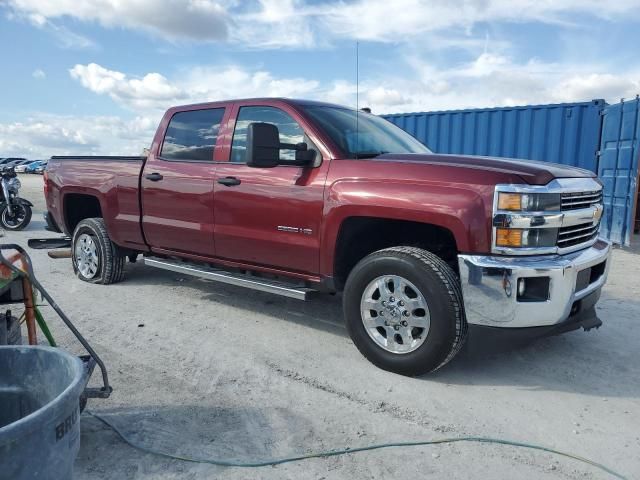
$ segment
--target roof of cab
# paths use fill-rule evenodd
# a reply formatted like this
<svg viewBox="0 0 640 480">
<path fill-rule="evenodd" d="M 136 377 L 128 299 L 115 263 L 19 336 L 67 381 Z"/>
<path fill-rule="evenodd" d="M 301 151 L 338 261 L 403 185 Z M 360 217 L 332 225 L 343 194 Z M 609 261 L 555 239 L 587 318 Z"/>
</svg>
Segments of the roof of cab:
<svg viewBox="0 0 640 480">
<path fill-rule="evenodd" d="M 302 99 L 294 99 L 282 97 L 258 97 L 254 98 L 232 99 L 221 101 L 215 101 L 192 104 L 179 105 L 171 107 L 170 110 L 193 109 L 196 107 L 200 107 L 204 108 L 229 104 L 239 102 L 249 102 L 253 101 L 260 102 L 267 102 L 271 101 L 300 106 L 321 106 L 348 109 L 350 108 L 342 105 L 325 102 Z"/>
</svg>

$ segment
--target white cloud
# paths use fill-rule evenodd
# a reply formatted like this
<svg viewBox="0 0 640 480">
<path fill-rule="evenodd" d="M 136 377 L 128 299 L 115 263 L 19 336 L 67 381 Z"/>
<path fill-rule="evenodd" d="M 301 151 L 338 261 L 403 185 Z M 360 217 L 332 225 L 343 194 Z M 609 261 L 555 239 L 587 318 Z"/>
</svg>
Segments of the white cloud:
<svg viewBox="0 0 640 480">
<path fill-rule="evenodd" d="M 264 96 L 308 96 L 318 90 L 320 84 L 314 80 L 299 78 L 277 78 L 268 72 L 260 70 L 253 72 L 233 66 L 223 68 L 205 67 L 197 67 L 183 74 L 179 82 L 171 82 L 160 73 L 149 73 L 140 78 L 132 78 L 121 72 L 108 69 L 97 64 L 93 63 L 86 65 L 77 65 L 70 69 L 70 74 L 86 88 L 98 94 L 108 95 L 121 105 L 133 110 L 153 111 L 164 110 L 175 103 L 193 103 L 234 98 Z"/>
<path fill-rule="evenodd" d="M 79 81 L 86 88 L 98 94 L 106 94 L 120 104 L 136 109 L 153 109 L 160 105 L 166 105 L 187 100 L 188 96 L 186 92 L 171 84 L 165 77 L 158 73 L 150 73 L 141 78 L 129 78 L 123 73 L 107 69 L 95 63 L 85 65 L 77 65 L 70 69 L 71 76 Z"/>
<path fill-rule="evenodd" d="M 308 0 L 256 0 L 248 2 L 231 0 L 5 0 L 13 15 L 27 18 L 35 25 L 49 25 L 64 17 L 71 17 L 85 22 L 96 22 L 105 27 L 146 31 L 168 40 L 222 41 L 227 40 L 236 45 L 252 48 L 310 47 L 331 44 L 334 39 L 356 39 L 398 43 L 415 41 L 416 37 L 437 33 L 433 40 L 444 45 L 453 38 L 456 45 L 465 45 L 474 26 L 483 23 L 501 22 L 520 23 L 526 21 L 570 26 L 577 22 L 580 15 L 609 20 L 640 12 L 640 0 L 621 0 L 610 2 L 595 0 L 467 0 L 460 2 L 445 0 L 364 0 L 351 1 L 335 0 L 322 4 Z"/>
<path fill-rule="evenodd" d="M 105 27 L 124 27 L 130 29 L 142 29 L 153 34 L 172 40 L 181 39 L 200 40 L 205 41 L 226 39 L 230 22 L 223 4 L 213 0 L 41 0 L 6 0 L 14 15 L 25 17 L 35 25 L 42 26 L 64 17 L 71 17 L 87 22 L 96 22 Z"/>
<path fill-rule="evenodd" d="M 562 98 L 566 101 L 577 101 L 587 98 L 604 98 L 613 103 L 621 98 L 629 99 L 640 93 L 640 73 L 633 75 L 620 75 L 592 73 L 593 74 L 570 76 L 562 80 L 553 90 L 553 96 L 556 98 Z"/>
<path fill-rule="evenodd" d="M 302 0 L 257 0 L 257 9 L 233 15 L 235 26 L 230 32 L 230 40 L 251 48 L 285 48 L 289 47 L 302 48 L 317 47 L 320 43 L 327 44 L 316 36 L 313 11 L 308 8 Z"/>
<path fill-rule="evenodd" d="M 640 93 L 640 69 L 621 71 L 615 74 L 607 73 L 607 67 L 602 65 L 545 63 L 535 59 L 518 62 L 506 56 L 488 53 L 483 53 L 473 60 L 448 68 L 439 68 L 421 58 L 408 58 L 409 68 L 401 73 L 369 78 L 360 85 L 361 99 L 360 106 L 371 106 L 375 113 L 387 113 L 417 111 L 427 111 L 583 101 L 602 98 L 611 103 L 617 102 L 621 97 L 630 98 Z M 353 83 L 345 82 L 341 87 L 341 91 L 350 93 L 343 96 L 347 103 L 353 104 L 352 100 L 355 87 Z"/>
<path fill-rule="evenodd" d="M 457 33 L 461 30 L 468 30 L 473 26 L 482 22 L 518 22 L 533 21 L 543 23 L 570 24 L 574 21 L 576 12 L 602 18 L 613 18 L 639 10 L 640 4 L 639 0 L 626 0 L 614 2 L 603 2 L 596 0 L 557 0 L 551 1 L 529 0 L 468 0 L 461 2 L 455 2 L 448 0 L 395 0 L 391 3 L 387 0 L 360 0 L 353 2 L 335 2 L 316 9 L 316 16 L 335 34 L 341 37 L 396 42 L 422 33 L 448 30 Z"/>
<path fill-rule="evenodd" d="M 126 121 L 117 117 L 97 116 L 76 117 L 42 114 L 29 118 L 25 122 L 0 123 L 0 152 L 4 156 L 20 156 L 28 158 L 48 158 L 53 155 L 85 154 L 90 155 L 139 155 L 150 143 L 160 117 L 139 117 Z"/>
<path fill-rule="evenodd" d="M 41 69 L 37 69 L 32 72 L 32 77 L 36 79 L 45 79 L 46 77 L 46 76 L 45 72 Z"/>
<path fill-rule="evenodd" d="M 35 25 L 49 32 L 55 37 L 58 44 L 63 48 L 76 49 L 87 49 L 97 47 L 94 41 L 87 37 L 74 32 L 63 26 L 57 25 L 52 22 L 42 19 L 43 23 L 38 23 Z"/>
<path fill-rule="evenodd" d="M 366 93 L 366 97 L 368 104 L 373 105 L 377 107 L 384 106 L 384 107 L 407 103 L 408 99 L 404 96 L 407 92 L 404 93 L 394 88 L 387 88 L 380 86 L 369 88 Z"/>
<path fill-rule="evenodd" d="M 448 69 L 439 69 L 419 58 L 408 58 L 408 68 L 401 72 L 368 78 L 360 84 L 360 106 L 369 106 L 377 113 L 517 105 L 589 100 L 600 97 L 614 103 L 622 96 L 629 98 L 640 91 L 640 72 L 630 71 L 617 74 L 601 73 L 605 68 L 597 65 L 562 65 L 541 62 L 535 59 L 519 63 L 506 56 L 484 53 L 473 60 Z M 238 66 L 220 67 L 202 66 L 178 73 L 178 80 L 171 80 L 159 73 L 149 73 L 139 78 L 131 77 L 122 72 L 111 70 L 97 64 L 77 65 L 70 70 L 71 76 L 91 91 L 101 95 L 107 95 L 123 106 L 135 112 L 158 112 L 176 104 L 192 103 L 250 97 L 281 97 L 314 99 L 355 106 L 356 98 L 356 84 L 340 78 L 324 85 L 315 79 L 278 77 L 267 71 L 261 70 L 252 71 Z"/>
</svg>

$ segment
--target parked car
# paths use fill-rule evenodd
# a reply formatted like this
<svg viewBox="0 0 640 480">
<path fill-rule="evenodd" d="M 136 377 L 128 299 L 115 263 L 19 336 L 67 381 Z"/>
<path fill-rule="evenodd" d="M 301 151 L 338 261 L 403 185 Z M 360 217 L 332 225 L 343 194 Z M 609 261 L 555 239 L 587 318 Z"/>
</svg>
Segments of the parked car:
<svg viewBox="0 0 640 480">
<path fill-rule="evenodd" d="M 603 210 L 602 184 L 591 171 L 550 163 L 498 158 L 435 154 L 401 129 L 377 116 L 326 103 L 280 99 L 251 99 L 170 108 L 162 119 L 147 157 L 51 157 L 45 176 L 48 227 L 72 236 L 72 263 L 75 274 L 85 282 L 108 284 L 123 280 L 126 257 L 133 261 L 142 253 L 146 265 L 302 299 L 314 292 L 342 292 L 345 321 L 352 340 L 365 357 L 382 368 L 411 376 L 439 369 L 454 357 L 465 341 L 468 324 L 539 335 L 601 326 L 595 310 L 609 267 L 610 243 L 597 235 Z"/>
<path fill-rule="evenodd" d="M 20 166 L 23 167 L 23 171 L 26 173 L 35 173 L 37 167 L 38 167 L 42 165 L 46 165 L 47 161 L 43 160 L 37 160 L 25 165 Z"/>
<path fill-rule="evenodd" d="M 47 161 L 44 162 L 35 168 L 33 173 L 38 174 L 43 174 L 46 170 L 48 163 Z"/>
<path fill-rule="evenodd" d="M 27 167 L 33 163 L 35 162 L 33 161 L 28 161 L 26 162 L 20 163 L 15 166 L 14 169 L 16 173 L 23 173 L 25 172 Z"/>
<path fill-rule="evenodd" d="M 15 159 L 2 165 L 1 166 L 5 168 L 10 167 L 15 169 L 17 167 L 21 165 L 30 163 L 31 161 L 30 160 L 22 159 Z"/>
<path fill-rule="evenodd" d="M 18 162 L 23 161 L 27 161 L 27 159 L 14 157 L 8 157 L 3 159 L 0 162 L 0 166 L 6 166 L 11 164 L 15 164 Z"/>
</svg>

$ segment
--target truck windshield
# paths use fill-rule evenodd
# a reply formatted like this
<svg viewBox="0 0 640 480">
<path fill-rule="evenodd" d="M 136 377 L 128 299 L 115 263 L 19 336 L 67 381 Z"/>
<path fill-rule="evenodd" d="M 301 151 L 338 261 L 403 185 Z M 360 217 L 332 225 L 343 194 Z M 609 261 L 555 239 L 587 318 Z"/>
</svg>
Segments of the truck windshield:
<svg viewBox="0 0 640 480">
<path fill-rule="evenodd" d="M 311 105 L 305 107 L 305 111 L 315 122 L 349 158 L 373 158 L 379 155 L 390 153 L 402 154 L 407 153 L 418 153 L 425 154 L 432 153 L 428 148 L 406 132 L 383 118 L 364 112 L 344 108 L 324 106 Z"/>
</svg>

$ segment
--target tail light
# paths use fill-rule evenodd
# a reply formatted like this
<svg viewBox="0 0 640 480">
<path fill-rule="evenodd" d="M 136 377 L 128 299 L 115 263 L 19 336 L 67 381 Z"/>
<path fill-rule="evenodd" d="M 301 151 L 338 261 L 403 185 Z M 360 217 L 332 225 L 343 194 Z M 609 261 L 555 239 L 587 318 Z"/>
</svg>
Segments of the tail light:
<svg viewBox="0 0 640 480">
<path fill-rule="evenodd" d="M 44 186 L 43 187 L 45 198 L 47 194 L 48 184 L 48 174 L 46 170 L 46 168 L 43 173 Z"/>
</svg>

